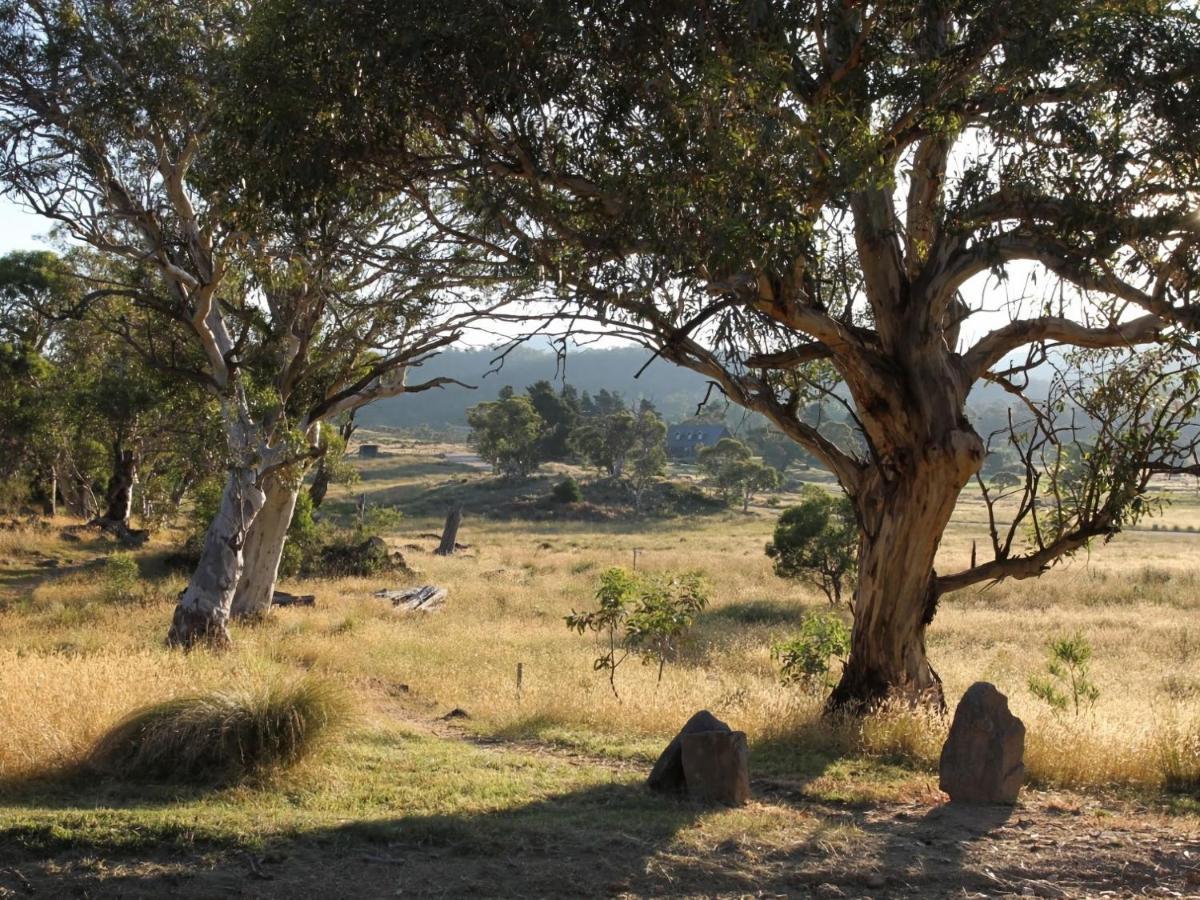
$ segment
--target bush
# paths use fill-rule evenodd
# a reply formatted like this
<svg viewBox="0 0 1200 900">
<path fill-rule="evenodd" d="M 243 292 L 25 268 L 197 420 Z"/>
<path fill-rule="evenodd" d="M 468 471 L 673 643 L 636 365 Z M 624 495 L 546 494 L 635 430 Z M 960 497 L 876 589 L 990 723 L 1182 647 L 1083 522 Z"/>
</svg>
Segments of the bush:
<svg viewBox="0 0 1200 900">
<path fill-rule="evenodd" d="M 707 606 L 707 584 L 699 573 L 672 574 L 668 573 L 653 574 L 633 572 L 615 566 L 602 573 L 596 596 L 600 606 L 595 612 L 573 613 L 565 618 L 567 627 L 583 635 L 588 630 L 607 635 L 608 651 L 594 661 L 594 671 L 608 671 L 611 689 L 616 697 L 615 676 L 617 668 L 631 654 L 639 656 L 644 664 L 657 663 L 660 682 L 665 663 L 676 655 L 680 640 L 693 625 L 696 615 Z"/>
<path fill-rule="evenodd" d="M 832 657 L 845 657 L 850 648 L 850 630 L 842 620 L 832 615 L 818 614 L 805 618 L 798 635 L 787 640 L 774 644 L 771 649 L 772 658 L 781 663 L 780 679 L 784 685 L 797 684 L 810 688 L 822 688 L 826 686 Z"/>
<path fill-rule="evenodd" d="M 781 577 L 806 581 L 823 591 L 831 604 L 840 602 L 844 586 L 853 581 L 856 572 L 859 532 L 850 501 L 846 496 L 836 497 L 815 486 L 806 486 L 801 503 L 784 511 L 778 520 L 771 543 L 766 546 L 766 554 L 775 560 L 775 573 Z"/>
<path fill-rule="evenodd" d="M 313 515 L 314 508 L 312 499 L 308 491 L 301 490 L 297 497 L 292 519 L 286 534 L 286 540 L 280 562 L 279 577 L 291 577 L 300 574 L 320 543 L 320 533 Z"/>
<path fill-rule="evenodd" d="M 139 566 L 131 554 L 119 552 L 108 556 L 104 561 L 102 596 L 104 601 L 110 603 L 124 603 L 136 599 L 136 591 L 140 576 Z"/>
<path fill-rule="evenodd" d="M 581 502 L 583 498 L 581 487 L 573 477 L 568 476 L 553 486 L 552 493 L 552 497 L 555 502 L 562 504 L 571 504 Z"/>
<path fill-rule="evenodd" d="M 88 769 L 128 780 L 173 781 L 233 781 L 253 773 L 294 764 L 313 750 L 319 738 L 348 720 L 348 705 L 343 693 L 326 683 L 307 677 L 289 684 L 272 684 L 254 688 L 240 688 L 169 700 L 137 710 L 100 738 L 87 759 Z"/>
</svg>

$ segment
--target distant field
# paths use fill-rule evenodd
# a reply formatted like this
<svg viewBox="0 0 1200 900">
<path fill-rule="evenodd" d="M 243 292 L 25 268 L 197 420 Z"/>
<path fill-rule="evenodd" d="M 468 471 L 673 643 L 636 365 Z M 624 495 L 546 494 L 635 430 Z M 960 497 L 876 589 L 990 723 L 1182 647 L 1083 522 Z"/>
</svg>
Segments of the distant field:
<svg viewBox="0 0 1200 900">
<path fill-rule="evenodd" d="M 0 841 L 19 848 L 4 853 L 66 854 L 88 847 L 93 855 L 137 858 L 122 878 L 80 869 L 76 853 L 71 879 L 89 885 L 121 885 L 150 897 L 181 854 L 210 873 L 235 850 L 268 855 L 280 840 L 312 839 L 307 849 L 287 851 L 311 861 L 322 846 L 390 859 L 423 847 L 434 855 L 463 844 L 473 884 L 490 885 L 504 868 L 479 862 L 516 840 L 552 846 L 558 834 L 572 859 L 562 882 L 512 881 L 534 893 L 567 891 L 589 851 L 614 862 L 608 875 L 618 895 L 623 889 L 672 893 L 673 874 L 701 879 L 706 856 L 729 844 L 731 891 L 782 876 L 771 859 L 824 846 L 813 880 L 839 855 L 871 869 L 882 854 L 867 814 L 841 812 L 926 806 L 936 797 L 936 760 L 946 723 L 903 712 L 832 726 L 819 718 L 821 698 L 780 686 L 768 646 L 795 629 L 805 613 L 827 608 L 823 598 L 774 576 L 763 552 L 777 509 L 628 520 L 522 520 L 511 515 L 547 492 L 562 469 L 513 487 L 459 457 L 466 449 L 407 444 L 385 446 L 388 456 L 359 463 L 364 481 L 330 495 L 327 515 L 349 515 L 355 497 L 396 505 L 408 514 L 388 540 L 420 574 L 450 591 L 444 610 L 427 616 L 399 616 L 370 594 L 414 579 L 341 579 L 283 585 L 318 595 L 316 609 L 277 609 L 266 625 L 234 629 L 235 649 L 225 654 L 166 651 L 162 642 L 180 575 L 165 574 L 166 536 L 155 539 L 140 558 L 148 586 L 140 603 L 112 603 L 102 599 L 102 558 L 112 548 L 99 539 L 66 544 L 56 528 L 0 531 Z M 1163 485 L 1172 505 L 1158 523 L 1182 531 L 1150 531 L 1150 522 L 1038 579 L 947 596 L 930 631 L 931 656 L 953 702 L 973 680 L 993 680 L 1027 725 L 1031 811 L 1055 806 L 1143 823 L 1166 813 L 1180 834 L 1195 828 L 1193 792 L 1200 786 L 1200 502 L 1193 486 Z M 242 680 L 290 677 L 304 671 L 338 681 L 356 697 L 355 726 L 321 759 L 284 778 L 218 791 L 62 787 L 55 769 L 76 761 L 107 726 L 143 702 Z M 713 601 L 678 660 L 667 666 L 660 685 L 653 668 L 627 663 L 617 677 L 620 701 L 592 668 L 598 640 L 568 633 L 562 617 L 591 603 L 599 572 L 611 565 L 701 571 L 713 585 Z M 749 734 L 759 804 L 746 811 L 705 812 L 661 805 L 633 788 L 647 765 L 690 713 L 705 707 Z M 1101 690 L 1094 710 L 1080 717 L 1056 715 L 1027 691 L 1027 677 L 1040 670 L 1048 637 L 1080 631 L 1095 645 L 1094 679 Z M 950 571 L 969 562 L 973 534 L 984 555 L 983 505 L 965 499 L 942 548 L 938 569 Z M 450 503 L 467 509 L 459 540 L 470 548 L 448 559 L 431 555 Z M 197 890 L 228 890 L 226 881 L 184 878 Z M 413 872 L 416 884 L 437 883 L 424 861 Z M 442 723 L 441 716 L 461 708 L 470 717 Z"/>
</svg>

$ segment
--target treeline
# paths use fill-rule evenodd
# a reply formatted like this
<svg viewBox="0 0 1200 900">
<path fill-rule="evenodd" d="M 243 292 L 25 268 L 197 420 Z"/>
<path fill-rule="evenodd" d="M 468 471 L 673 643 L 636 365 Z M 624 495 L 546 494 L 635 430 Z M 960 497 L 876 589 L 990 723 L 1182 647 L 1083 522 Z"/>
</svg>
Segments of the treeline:
<svg viewBox="0 0 1200 900">
<path fill-rule="evenodd" d="M 594 396 L 566 384 L 557 390 L 547 379 L 532 384 L 519 396 L 510 384 L 501 389 L 498 399 L 478 404 L 467 411 L 471 444 L 496 474 L 511 478 L 526 478 L 545 461 L 578 462 L 628 486 L 636 512 L 642 512 L 649 487 L 665 473 L 667 461 L 667 425 L 652 402 L 643 399 L 631 410 L 620 393 L 602 388 Z M 737 502 L 745 510 L 756 493 L 778 488 L 788 467 L 796 463 L 808 468 L 803 452 L 780 432 L 766 427 L 750 430 L 747 443 L 727 437 L 699 452 L 696 462 L 706 481 L 727 502 Z M 713 413 L 707 421 L 720 421 L 720 413 Z"/>
</svg>

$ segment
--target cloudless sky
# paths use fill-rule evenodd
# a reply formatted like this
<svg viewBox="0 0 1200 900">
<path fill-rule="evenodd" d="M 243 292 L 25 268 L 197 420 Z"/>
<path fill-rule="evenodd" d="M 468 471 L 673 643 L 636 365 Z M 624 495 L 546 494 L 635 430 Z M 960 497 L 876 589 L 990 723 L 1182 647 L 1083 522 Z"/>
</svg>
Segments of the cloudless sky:
<svg viewBox="0 0 1200 900">
<path fill-rule="evenodd" d="M 51 223 L 47 220 L 28 212 L 5 198 L 0 198 L 0 255 L 17 250 L 50 249 L 46 240 L 38 240 L 38 236 L 45 237 L 51 229 Z"/>
</svg>

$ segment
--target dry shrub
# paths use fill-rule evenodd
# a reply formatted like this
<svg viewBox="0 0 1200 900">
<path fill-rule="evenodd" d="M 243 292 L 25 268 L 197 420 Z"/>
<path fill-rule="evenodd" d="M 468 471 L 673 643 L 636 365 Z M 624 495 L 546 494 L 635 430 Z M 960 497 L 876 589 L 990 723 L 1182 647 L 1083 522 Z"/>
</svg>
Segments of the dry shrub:
<svg viewBox="0 0 1200 900">
<path fill-rule="evenodd" d="M 345 694 L 327 681 L 304 677 L 289 683 L 271 682 L 261 686 L 239 687 L 171 699 L 136 710 L 100 738 L 86 762 L 89 768 L 128 780 L 207 781 L 233 781 L 243 776 L 293 764 L 311 752 L 323 736 L 348 720 L 348 702 Z"/>
</svg>

